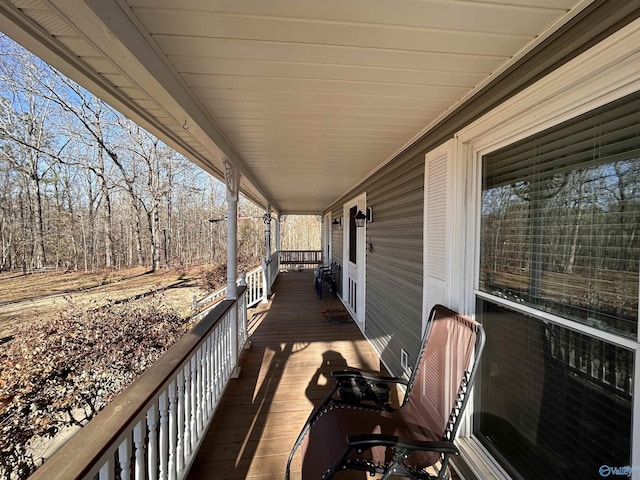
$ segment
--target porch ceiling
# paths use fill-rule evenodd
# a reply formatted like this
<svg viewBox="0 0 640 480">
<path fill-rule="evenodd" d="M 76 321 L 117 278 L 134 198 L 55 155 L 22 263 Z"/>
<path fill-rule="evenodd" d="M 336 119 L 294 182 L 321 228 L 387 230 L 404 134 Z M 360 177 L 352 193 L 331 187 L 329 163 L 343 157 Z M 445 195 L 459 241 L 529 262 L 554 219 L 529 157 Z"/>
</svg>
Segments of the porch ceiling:
<svg viewBox="0 0 640 480">
<path fill-rule="evenodd" d="M 575 0 L 493 0 L 487 1 L 385 0 L 0 0 L 0 29 L 135 120 L 220 179 L 224 174 L 223 157 L 236 164 L 244 176 L 240 186 L 246 197 L 283 213 L 319 213 L 387 160 L 532 45 L 590 2 Z"/>
</svg>

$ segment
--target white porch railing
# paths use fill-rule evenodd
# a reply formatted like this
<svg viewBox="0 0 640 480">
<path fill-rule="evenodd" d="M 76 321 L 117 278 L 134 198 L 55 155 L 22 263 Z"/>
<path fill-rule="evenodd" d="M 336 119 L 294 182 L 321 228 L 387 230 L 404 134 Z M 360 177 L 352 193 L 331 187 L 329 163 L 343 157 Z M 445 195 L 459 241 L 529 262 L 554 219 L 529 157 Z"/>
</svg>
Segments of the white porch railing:
<svg viewBox="0 0 640 480">
<path fill-rule="evenodd" d="M 246 273 L 241 274 L 237 284 L 241 286 L 246 286 L 246 307 L 249 308 L 266 299 L 267 293 L 264 287 L 264 280 L 263 267 L 261 266 Z M 198 302 L 194 295 L 193 310 L 198 311 L 203 306 L 207 306 L 192 317 L 196 320 L 201 320 L 209 311 L 214 308 L 217 303 L 226 297 L 227 293 L 227 288 L 226 286 L 209 295 Z"/>
<path fill-rule="evenodd" d="M 198 323 L 129 387 L 77 433 L 30 478 L 37 480 L 52 479 L 125 479 L 180 479 L 185 478 L 230 378 L 238 367 L 239 355 L 247 340 L 246 287 L 238 288 L 238 300 L 222 300 Z"/>
<path fill-rule="evenodd" d="M 265 288 L 264 271 L 262 265 L 247 273 L 243 280 L 241 276 L 241 284 L 245 282 L 247 289 L 247 308 L 252 307 L 258 303 L 267 299 L 267 289 Z"/>
<path fill-rule="evenodd" d="M 117 479 L 179 480 L 186 477 L 228 382 L 237 370 L 240 353 L 248 341 L 247 320 L 247 309 L 268 297 L 272 285 L 279 272 L 280 260 L 277 252 L 269 262 L 240 276 L 237 300 L 223 300 L 227 292 L 226 286 L 202 300 L 194 303 L 194 309 L 203 304 L 211 304 L 193 318 L 200 321 L 129 387 L 77 433 L 34 473 L 31 479 L 40 480 L 73 478 L 106 480 Z"/>
<path fill-rule="evenodd" d="M 314 268 L 323 263 L 322 252 L 321 250 L 286 250 L 278 252 L 279 261 L 281 265 L 292 265 L 299 268 Z"/>
</svg>

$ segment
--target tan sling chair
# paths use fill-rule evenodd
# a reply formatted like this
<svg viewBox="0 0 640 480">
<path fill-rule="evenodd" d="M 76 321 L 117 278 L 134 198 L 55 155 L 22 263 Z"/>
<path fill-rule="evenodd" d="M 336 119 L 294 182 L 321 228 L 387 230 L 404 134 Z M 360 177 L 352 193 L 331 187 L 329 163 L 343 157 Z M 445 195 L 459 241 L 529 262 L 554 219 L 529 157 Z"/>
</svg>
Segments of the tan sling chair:
<svg viewBox="0 0 640 480">
<path fill-rule="evenodd" d="M 285 478 L 289 480 L 291 463 L 297 448 L 302 445 L 302 480 L 329 479 L 342 470 L 358 470 L 368 472 L 372 475 L 381 474 L 383 479 L 393 476 L 400 476 L 416 479 L 444 479 L 449 477 L 448 462 L 450 455 L 459 453 L 453 442 L 484 345 L 484 331 L 480 323 L 437 304 L 431 311 L 418 360 L 408 382 L 398 378 L 377 376 L 355 371 L 332 372 L 337 381 L 333 390 L 320 406 L 312 412 L 294 445 L 288 460 Z M 388 403 L 388 386 L 391 382 L 407 384 L 406 394 L 400 407 L 394 410 Z"/>
</svg>

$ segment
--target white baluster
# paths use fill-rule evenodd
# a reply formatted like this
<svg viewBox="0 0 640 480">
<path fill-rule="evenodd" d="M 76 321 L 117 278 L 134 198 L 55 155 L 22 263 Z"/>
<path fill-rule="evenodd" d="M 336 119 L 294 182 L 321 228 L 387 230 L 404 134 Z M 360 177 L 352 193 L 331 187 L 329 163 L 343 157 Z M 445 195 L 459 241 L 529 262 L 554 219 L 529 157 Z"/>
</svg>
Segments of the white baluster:
<svg viewBox="0 0 640 480">
<path fill-rule="evenodd" d="M 99 472 L 99 480 L 110 480 L 114 478 L 114 466 L 113 461 L 112 459 L 108 459 L 100 469 Z"/>
<path fill-rule="evenodd" d="M 197 435 L 195 440 L 199 439 L 203 429 L 203 404 L 204 392 L 202 383 L 203 377 L 203 360 L 202 353 L 203 347 L 201 346 L 197 351 L 195 357 L 195 362 L 197 375 L 195 376 L 196 386 L 196 406 L 197 404 L 196 413 L 196 429 Z"/>
<path fill-rule="evenodd" d="M 220 391 L 222 392 L 225 381 L 227 357 L 227 343 L 226 318 L 222 318 L 220 322 L 220 368 L 219 366 L 220 372 L 219 379 L 218 379 Z"/>
<path fill-rule="evenodd" d="M 247 326 L 247 299 L 246 295 L 243 295 L 239 304 L 239 313 L 238 317 L 240 322 L 239 327 L 241 334 L 241 341 L 240 346 L 245 347 L 247 344 L 248 337 Z"/>
<path fill-rule="evenodd" d="M 184 430 L 185 424 L 186 407 L 185 382 L 183 372 L 179 372 L 177 378 L 178 391 L 177 404 L 177 411 L 178 413 L 176 418 L 178 431 L 176 449 L 176 470 L 177 474 L 181 473 L 184 467 L 184 458 L 185 454 L 184 449 L 184 438 L 185 434 Z"/>
<path fill-rule="evenodd" d="M 145 420 L 141 420 L 134 425 L 133 434 L 135 467 L 134 472 L 134 478 L 137 480 L 145 480 L 145 454 L 144 435 L 146 432 Z"/>
<path fill-rule="evenodd" d="M 148 447 L 147 455 L 148 461 L 147 468 L 149 480 L 158 480 L 158 461 L 159 463 L 158 446 L 157 417 L 155 404 L 152 404 L 147 413 L 148 439 Z M 166 421 L 166 411 L 165 413 L 165 423 Z"/>
<path fill-rule="evenodd" d="M 167 392 L 165 391 L 160 394 L 158 401 L 159 409 L 159 425 L 158 462 L 158 478 L 161 480 L 166 480 L 168 476 L 169 450 L 168 432 L 169 426 L 169 417 L 167 397 Z"/>
<path fill-rule="evenodd" d="M 228 365 L 227 374 L 225 377 L 225 383 L 236 367 L 237 349 L 237 333 L 236 331 L 237 323 L 235 319 L 237 311 L 237 304 L 229 310 L 229 311 L 226 317 L 226 321 L 228 330 Z"/>
<path fill-rule="evenodd" d="M 226 316 L 220 320 L 220 352 L 221 356 L 220 361 L 220 376 L 219 380 L 221 390 L 222 386 L 225 382 L 226 375 L 227 353 L 228 352 L 227 345 L 227 327 L 226 322 L 227 318 Z"/>
<path fill-rule="evenodd" d="M 129 480 L 131 475 L 130 466 L 130 439 L 126 438 L 118 447 L 118 460 L 121 473 L 121 478 L 124 480 Z"/>
<path fill-rule="evenodd" d="M 213 400 L 212 398 L 213 394 L 212 390 L 213 380 L 212 370 L 213 372 L 212 349 L 212 334 L 209 334 L 206 339 L 205 343 L 206 347 L 205 353 L 206 357 L 206 372 L 205 379 L 207 414 L 207 419 L 209 418 L 213 410 Z"/>
<path fill-rule="evenodd" d="M 177 456 L 176 449 L 179 442 L 179 435 L 177 427 L 178 423 L 177 417 L 176 396 L 176 383 L 172 381 L 169 385 L 169 391 L 168 395 L 169 399 L 169 426 L 168 430 L 169 446 L 169 452 L 167 480 L 176 480 L 176 462 Z M 181 377 L 179 373 L 176 382 L 181 382 Z"/>
<path fill-rule="evenodd" d="M 190 384 L 191 404 L 190 434 L 189 454 L 192 455 L 197 439 L 197 406 L 198 408 L 197 399 L 197 369 L 196 354 L 191 356 L 191 380 Z"/>
<path fill-rule="evenodd" d="M 228 359 L 228 326 L 227 324 L 228 316 L 225 316 L 221 321 L 221 352 L 222 356 L 221 361 L 221 376 L 220 381 L 221 385 L 226 382 L 226 378 Z"/>
<path fill-rule="evenodd" d="M 215 404 L 217 404 L 219 400 L 220 392 L 220 369 L 221 361 L 220 338 L 220 325 L 218 324 L 213 332 L 214 342 L 213 349 L 214 347 L 214 382 Z"/>
<path fill-rule="evenodd" d="M 218 342 L 219 354 L 218 377 L 217 383 L 218 381 L 219 398 L 221 397 L 223 389 L 225 372 L 226 352 L 226 333 L 224 321 L 224 317 L 220 322 L 218 335 L 219 334 Z"/>
<path fill-rule="evenodd" d="M 237 378 L 239 374 L 239 357 L 240 353 L 239 342 L 240 333 L 238 329 L 239 301 L 234 306 L 230 311 L 231 342 L 231 346 L 232 374 L 234 378 Z"/>
<path fill-rule="evenodd" d="M 185 376 L 184 407 L 185 407 L 184 414 L 184 437 L 183 454 L 185 460 L 190 458 L 191 450 L 191 435 L 190 428 L 192 412 L 191 397 L 191 369 L 189 361 L 184 368 Z"/>
</svg>

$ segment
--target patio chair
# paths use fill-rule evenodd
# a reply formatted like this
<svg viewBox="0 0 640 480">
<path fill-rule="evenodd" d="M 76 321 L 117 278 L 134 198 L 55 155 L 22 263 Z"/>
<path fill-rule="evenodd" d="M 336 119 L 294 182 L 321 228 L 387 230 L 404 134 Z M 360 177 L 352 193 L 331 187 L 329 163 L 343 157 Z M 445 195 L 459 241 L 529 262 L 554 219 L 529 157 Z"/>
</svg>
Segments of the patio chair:
<svg viewBox="0 0 640 480">
<path fill-rule="evenodd" d="M 339 268 L 339 264 L 334 261 L 328 266 L 321 266 L 316 269 L 315 273 L 314 284 L 317 294 L 320 299 L 322 298 L 323 288 L 324 284 L 326 283 L 330 292 L 337 296 L 337 277 Z"/>
<path fill-rule="evenodd" d="M 454 440 L 484 345 L 484 330 L 479 323 L 438 304 L 431 311 L 419 357 L 408 382 L 399 378 L 378 376 L 356 371 L 332 372 L 337 383 L 322 404 L 312 412 L 294 445 L 288 459 L 285 478 L 289 480 L 291 464 L 297 449 L 301 446 L 302 464 L 302 480 L 329 479 L 342 470 L 361 470 L 373 475 L 381 474 L 383 479 L 399 476 L 415 479 L 449 479 L 448 461 L 451 455 L 459 454 Z M 399 408 L 395 409 L 390 406 L 384 387 L 394 383 L 406 384 L 406 392 Z"/>
</svg>

